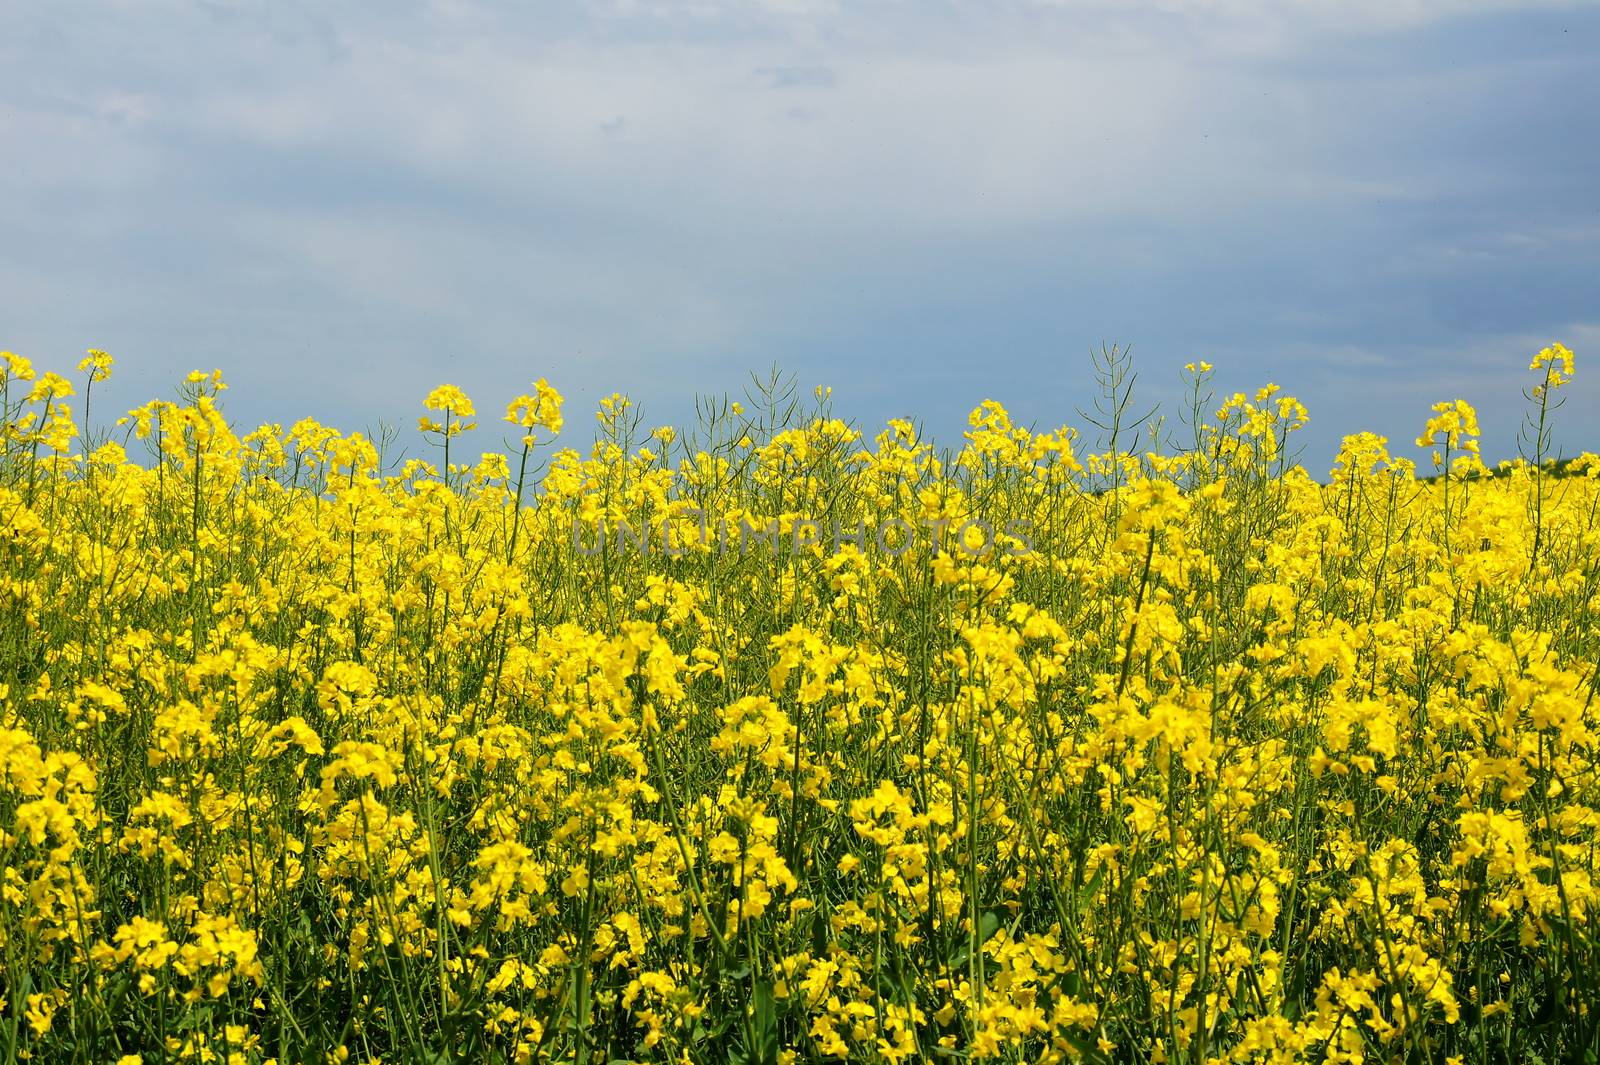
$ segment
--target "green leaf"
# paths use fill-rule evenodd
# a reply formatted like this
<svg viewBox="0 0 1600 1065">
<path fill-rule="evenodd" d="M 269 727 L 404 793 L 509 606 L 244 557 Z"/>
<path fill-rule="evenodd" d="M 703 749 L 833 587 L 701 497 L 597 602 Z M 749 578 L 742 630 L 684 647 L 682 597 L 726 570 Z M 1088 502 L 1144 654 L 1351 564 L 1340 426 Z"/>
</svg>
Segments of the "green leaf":
<svg viewBox="0 0 1600 1065">
<path fill-rule="evenodd" d="M 755 1045 L 752 1049 L 753 1059 L 763 1065 L 776 1065 L 779 1051 L 778 1026 L 772 984 L 764 980 L 756 983 L 753 992 L 754 1029 Z"/>
</svg>

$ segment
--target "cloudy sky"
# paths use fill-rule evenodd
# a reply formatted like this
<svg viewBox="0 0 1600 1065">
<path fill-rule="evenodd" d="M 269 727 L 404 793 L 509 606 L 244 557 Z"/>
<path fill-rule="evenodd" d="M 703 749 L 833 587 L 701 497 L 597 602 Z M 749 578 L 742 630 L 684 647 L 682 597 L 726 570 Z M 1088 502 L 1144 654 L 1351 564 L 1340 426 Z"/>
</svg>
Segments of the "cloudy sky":
<svg viewBox="0 0 1600 1065">
<path fill-rule="evenodd" d="M 739 393 L 750 372 L 778 364 L 806 385 L 833 385 L 838 410 L 870 427 L 906 414 L 956 444 L 968 409 L 991 397 L 1042 428 L 1075 422 L 1090 400 L 1090 347 L 1131 344 L 1146 399 L 1176 403 L 1181 364 L 1207 358 L 1225 391 L 1276 381 L 1311 408 L 1306 465 L 1323 473 L 1340 435 L 1371 428 L 1408 447 L 1435 400 L 1462 397 L 1480 406 L 1488 458 L 1512 455 L 1530 354 L 1561 338 L 1581 360 L 1558 439 L 1567 451 L 1600 450 L 1600 5 L 1459 0 L 860 0 L 543 0 L 539 3 L 217 0 L 102 3 L 10 0 L 0 13 L 0 346 L 61 368 L 95 345 L 119 358 L 107 408 L 164 395 L 187 369 L 220 367 L 233 385 L 227 410 L 243 425 L 316 416 L 348 429 L 412 421 L 433 384 L 461 384 L 491 416 L 541 374 L 568 393 L 572 442 L 584 444 L 596 398 L 617 389 L 640 399 L 650 422 L 681 421 L 698 393 Z"/>
</svg>

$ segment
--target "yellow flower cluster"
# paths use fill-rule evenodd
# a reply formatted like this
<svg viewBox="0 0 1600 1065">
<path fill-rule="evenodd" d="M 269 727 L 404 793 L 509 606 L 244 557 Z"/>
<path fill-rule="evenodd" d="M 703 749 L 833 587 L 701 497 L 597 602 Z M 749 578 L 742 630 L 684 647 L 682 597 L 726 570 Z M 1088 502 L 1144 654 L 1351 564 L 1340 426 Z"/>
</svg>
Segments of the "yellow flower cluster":
<svg viewBox="0 0 1600 1065">
<path fill-rule="evenodd" d="M 1532 360 L 1536 459 L 1483 467 L 1476 413 L 1463 400 L 1434 407 L 1417 444 L 1441 451 L 1429 479 L 1372 433 L 1348 436 L 1326 484 L 1291 463 L 1306 407 L 1271 386 L 1217 401 L 1202 392 L 1213 368 L 1193 362 L 1193 446 L 1142 454 L 1113 414 L 1098 445 L 1069 429 L 1029 431 L 992 400 L 973 410 L 961 452 L 945 458 L 905 420 L 870 438 L 831 414 L 828 389 L 801 407 L 786 390 L 707 407 L 695 431 L 643 431 L 625 396 L 601 401 L 594 446 L 553 450 L 564 402 L 544 378 L 506 408 L 522 451 L 455 466 L 448 451 L 477 416 L 470 398 L 448 384 L 428 395 L 419 428 L 444 459 L 408 458 L 310 421 L 238 434 L 221 412 L 222 375 L 204 371 L 105 430 L 73 414 L 74 383 L 0 352 L 0 1057 L 31 1062 L 911 1062 L 964 1059 L 1265 1065 L 1269 1062 L 1592 1061 L 1600 1042 L 1600 705 L 1600 457 L 1545 463 L 1551 393 L 1573 377 L 1573 353 L 1555 344 Z M 113 361 L 94 350 L 79 365 L 85 402 Z M 594 540 L 589 530 L 626 525 L 640 540 Z"/>
</svg>

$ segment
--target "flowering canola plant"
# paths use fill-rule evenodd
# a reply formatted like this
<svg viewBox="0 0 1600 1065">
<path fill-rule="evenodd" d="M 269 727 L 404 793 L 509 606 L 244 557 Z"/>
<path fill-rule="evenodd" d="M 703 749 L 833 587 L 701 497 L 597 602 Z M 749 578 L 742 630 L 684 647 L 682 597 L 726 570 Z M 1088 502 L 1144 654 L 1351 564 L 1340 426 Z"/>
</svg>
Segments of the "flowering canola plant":
<svg viewBox="0 0 1600 1065">
<path fill-rule="evenodd" d="M 220 373 L 195 372 L 178 393 L 95 429 L 87 401 L 113 361 L 93 350 L 72 379 L 0 353 L 0 1049 L 7 1060 L 43 1062 L 706 1062 L 941 1061 L 1216 1063 L 1594 1060 L 1600 1038 L 1598 661 L 1600 651 L 1600 457 L 1546 461 L 1546 418 L 1575 367 L 1557 344 L 1532 360 L 1536 459 L 1483 468 L 1475 412 L 1462 400 L 1436 406 L 1417 443 L 1438 453 L 1428 478 L 1370 433 L 1348 437 L 1325 484 L 1289 459 L 1306 408 L 1272 388 L 1213 401 L 1207 364 L 1191 365 L 1193 443 L 1144 454 L 1017 426 L 997 402 L 976 408 L 961 452 L 941 455 L 904 420 L 869 439 L 816 402 L 714 405 L 693 430 L 643 432 L 626 396 L 603 400 L 592 449 L 558 448 L 563 398 L 544 378 L 509 405 L 510 453 L 459 461 L 474 403 L 448 384 L 428 395 L 417 427 L 432 459 L 393 457 L 376 441 L 307 421 L 240 434 L 222 415 Z M 730 548 L 726 523 L 763 532 Z"/>
</svg>

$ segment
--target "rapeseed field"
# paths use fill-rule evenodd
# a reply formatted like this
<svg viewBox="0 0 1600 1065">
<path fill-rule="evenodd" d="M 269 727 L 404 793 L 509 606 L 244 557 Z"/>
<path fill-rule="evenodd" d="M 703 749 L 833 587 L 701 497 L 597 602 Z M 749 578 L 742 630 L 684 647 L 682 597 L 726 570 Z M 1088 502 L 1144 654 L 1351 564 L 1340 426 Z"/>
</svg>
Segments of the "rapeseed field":
<svg viewBox="0 0 1600 1065">
<path fill-rule="evenodd" d="M 592 448 L 565 447 L 563 397 L 542 379 L 505 409 L 509 454 L 463 454 L 475 401 L 442 385 L 400 443 L 306 422 L 239 433 L 225 420 L 220 373 L 192 373 L 178 396 L 96 424 L 90 401 L 113 362 L 94 350 L 70 378 L 0 355 L 0 945 L 0 1055 L 26 1062 L 1129 1062 L 1133 1063 L 1594 1062 L 1600 1042 L 1598 655 L 1600 642 L 1600 457 L 1553 463 L 1552 423 L 1574 356 L 1555 344 L 1531 360 L 1524 459 L 1485 469 L 1474 411 L 1461 400 L 1418 411 L 1420 470 L 1371 433 L 1348 436 L 1331 471 L 1308 474 L 1295 459 L 1305 408 L 1274 390 L 1212 398 L 1209 365 L 1189 366 L 1190 405 L 1155 434 L 1130 414 L 1125 358 L 1105 357 L 1094 430 L 1033 432 L 985 401 L 956 453 L 939 452 L 906 420 L 869 437 L 834 415 L 828 390 L 800 396 L 777 380 L 679 430 L 646 430 L 623 395 L 601 403 Z"/>
</svg>

